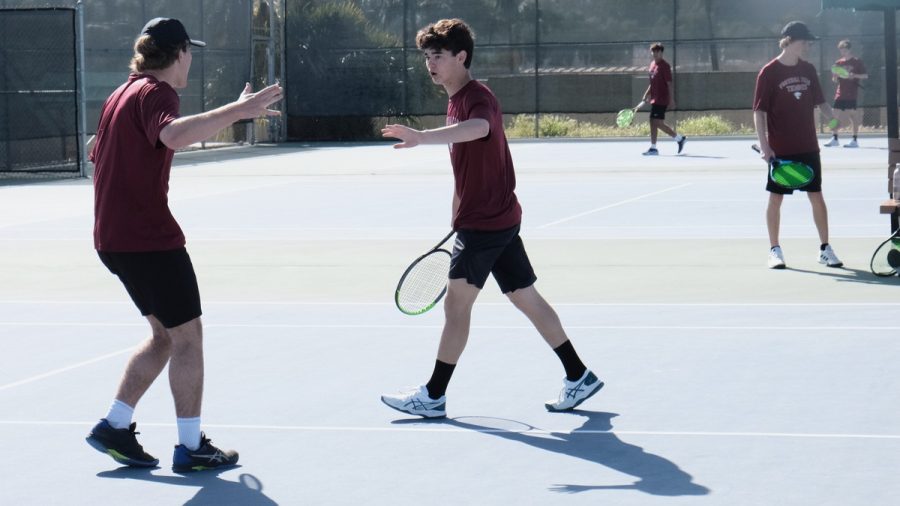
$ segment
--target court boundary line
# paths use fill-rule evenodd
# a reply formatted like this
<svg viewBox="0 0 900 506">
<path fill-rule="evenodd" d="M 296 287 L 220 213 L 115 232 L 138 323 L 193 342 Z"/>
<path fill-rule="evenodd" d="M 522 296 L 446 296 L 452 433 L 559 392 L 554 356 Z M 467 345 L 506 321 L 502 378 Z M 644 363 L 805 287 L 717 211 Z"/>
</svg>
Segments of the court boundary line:
<svg viewBox="0 0 900 506">
<path fill-rule="evenodd" d="M 774 330 L 845 331 L 849 330 L 868 331 L 900 330 L 900 326 L 762 326 L 758 325 L 738 326 L 717 326 L 653 325 L 565 325 L 566 330 Z M 443 329 L 443 324 L 424 325 L 418 324 L 290 324 L 240 323 L 203 323 L 205 329 L 222 328 L 303 329 Z M 0 322 L 0 328 L 5 327 L 17 328 L 28 327 L 143 327 L 149 325 L 145 322 L 116 323 L 104 322 Z M 523 330 L 534 329 L 533 325 L 472 325 L 471 330 Z"/>
<path fill-rule="evenodd" d="M 10 383 L 4 385 L 0 385 L 0 391 L 2 391 L 26 384 L 34 382 L 78 368 L 112 358 L 116 356 L 121 355 L 134 350 L 136 346 L 131 347 L 119 350 L 63 367 Z"/>
<path fill-rule="evenodd" d="M 402 432 L 445 433 L 511 433 L 545 435 L 593 434 L 655 436 L 698 437 L 742 437 L 775 438 L 832 439 L 857 439 L 900 440 L 900 434 L 864 434 L 767 432 L 705 431 L 660 431 L 638 430 L 557 430 L 539 429 L 515 430 L 487 428 L 480 429 L 456 427 L 403 427 L 313 426 L 228 424 L 203 423 L 205 428 L 229 430 L 252 430 L 294 432 Z M 77 426 L 92 427 L 97 421 L 0 420 L 0 426 Z M 141 422 L 141 427 L 175 428 L 178 424 L 166 422 Z M 418 423 L 436 425 L 443 422 L 429 422 L 423 421 Z M 469 416 L 457 418 L 472 418 Z M 576 410 L 572 414 L 579 414 Z"/>
<path fill-rule="evenodd" d="M 775 303 L 763 302 L 732 303 L 726 302 L 576 302 L 554 302 L 553 307 L 838 307 L 842 306 L 853 307 L 900 307 L 900 302 L 779 302 Z M 360 305 L 394 307 L 394 302 L 346 301 L 320 302 L 314 301 L 277 301 L 204 300 L 203 305 L 281 305 L 314 306 L 353 306 Z M 61 304 L 66 305 L 123 305 L 132 306 L 133 302 L 124 298 L 113 300 L 50 300 L 28 299 L 17 300 L 11 299 L 0 300 L 0 305 L 30 304 L 41 305 Z M 478 301 L 477 306 L 512 306 L 510 302 Z"/>
<path fill-rule="evenodd" d="M 694 183 L 685 183 L 680 185 L 641 195 L 604 206 L 580 213 L 538 226 L 535 228 L 541 229 L 553 226 L 562 223 L 573 220 L 604 210 L 616 207 L 659 194 L 664 193 L 688 186 Z"/>
</svg>

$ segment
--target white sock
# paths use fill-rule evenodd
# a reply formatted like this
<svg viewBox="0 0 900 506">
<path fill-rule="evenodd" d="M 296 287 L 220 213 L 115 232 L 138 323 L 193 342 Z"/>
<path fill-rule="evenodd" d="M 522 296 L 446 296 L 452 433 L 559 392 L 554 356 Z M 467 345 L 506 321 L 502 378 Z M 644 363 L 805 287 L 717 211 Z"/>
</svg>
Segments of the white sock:
<svg viewBox="0 0 900 506">
<path fill-rule="evenodd" d="M 201 422 L 201 417 L 195 417 L 193 418 L 177 418 L 177 423 L 179 444 L 183 445 L 190 450 L 196 450 L 200 447 L 201 432 L 200 428 Z"/>
<path fill-rule="evenodd" d="M 680 142 L 683 138 L 683 136 L 679 134 L 678 134 L 673 137 L 676 142 Z"/>
<path fill-rule="evenodd" d="M 114 399 L 105 418 L 114 429 L 125 429 L 129 427 L 132 421 L 134 410 L 134 408 L 121 401 Z"/>
<path fill-rule="evenodd" d="M 650 149 L 657 149 L 657 147 L 656 143 L 652 143 L 650 147 Z"/>
</svg>

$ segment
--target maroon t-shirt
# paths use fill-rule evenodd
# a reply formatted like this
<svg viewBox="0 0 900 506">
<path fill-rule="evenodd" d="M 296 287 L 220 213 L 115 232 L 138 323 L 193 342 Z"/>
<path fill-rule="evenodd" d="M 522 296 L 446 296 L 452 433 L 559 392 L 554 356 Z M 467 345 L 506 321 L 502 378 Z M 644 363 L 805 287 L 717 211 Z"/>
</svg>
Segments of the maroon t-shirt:
<svg viewBox="0 0 900 506">
<path fill-rule="evenodd" d="M 170 85 L 151 76 L 142 74 L 131 74 L 127 82 L 118 88 L 106 101 L 101 111 L 96 142 L 90 156 L 95 165 L 94 180 L 95 206 L 94 245 L 99 252 L 132 252 L 172 250 L 185 246 L 185 236 L 169 210 L 167 195 L 171 164 L 174 152 L 159 141 L 159 134 L 164 127 L 179 117 L 179 97 Z"/>
<path fill-rule="evenodd" d="M 669 84 L 672 80 L 671 66 L 666 61 L 661 59 L 658 63 L 654 60 L 650 65 L 649 69 L 650 83 L 650 103 L 662 106 L 668 106 L 670 97 Z"/>
<path fill-rule="evenodd" d="M 763 67 L 757 77 L 753 106 L 753 111 L 763 111 L 767 113 L 768 142 L 775 153 L 780 156 L 816 152 L 820 151 L 817 139 L 814 114 L 815 107 L 825 102 L 815 66 L 801 59 L 796 66 L 787 66 L 775 59 Z"/>
<path fill-rule="evenodd" d="M 846 79 L 838 78 L 838 84 L 835 95 L 835 100 L 857 100 L 859 87 L 859 79 Z M 857 74 L 867 74 L 866 69 L 862 61 L 855 57 L 838 59 L 835 64 L 846 68 L 850 73 Z"/>
<path fill-rule="evenodd" d="M 450 125 L 476 118 L 486 119 L 490 125 L 490 132 L 486 137 L 472 141 L 451 144 L 450 151 L 455 183 L 455 191 L 459 201 L 459 207 L 453 221 L 455 229 L 465 229 L 490 231 L 506 229 L 520 224 L 522 211 L 514 192 L 516 183 L 513 163 L 503 127 L 502 113 L 498 101 L 490 89 L 476 80 L 472 80 L 449 99 L 446 124 Z"/>
</svg>

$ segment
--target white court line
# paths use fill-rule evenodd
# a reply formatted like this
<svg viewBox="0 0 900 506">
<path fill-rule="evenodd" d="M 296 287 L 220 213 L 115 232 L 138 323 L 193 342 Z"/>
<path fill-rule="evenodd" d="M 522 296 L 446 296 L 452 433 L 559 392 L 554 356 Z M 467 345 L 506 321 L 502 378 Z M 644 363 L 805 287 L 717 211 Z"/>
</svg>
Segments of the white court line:
<svg viewBox="0 0 900 506">
<path fill-rule="evenodd" d="M 668 303 L 642 302 L 638 303 L 602 302 L 591 302 L 579 303 L 553 303 L 553 307 L 846 307 L 900 307 L 900 302 L 796 302 L 772 303 L 758 302 L 736 303 L 707 302 Z M 230 300 L 210 301 L 204 300 L 203 305 L 279 305 L 302 306 L 373 306 L 394 307 L 395 303 L 387 302 L 345 302 L 339 301 L 327 302 L 305 301 L 239 301 Z M 132 306 L 133 302 L 127 299 L 107 300 L 44 300 L 25 299 L 21 300 L 0 300 L 0 305 L 54 305 L 123 305 Z M 477 302 L 477 306 L 497 306 L 512 307 L 510 302 L 486 302 Z"/>
<path fill-rule="evenodd" d="M 128 352 L 134 350 L 134 346 L 123 349 L 71 365 L 44 373 L 28 378 L 3 385 L 0 385 L 0 391 L 36 381 L 81 367 L 105 360 Z"/>
<path fill-rule="evenodd" d="M 545 228 L 569 221 L 597 212 L 619 206 L 659 194 L 682 188 L 691 184 L 692 183 L 686 183 L 680 185 L 645 194 L 621 201 L 588 211 L 557 220 L 537 227 L 539 229 Z"/>
<path fill-rule="evenodd" d="M 565 329 L 578 330 L 767 330 L 771 331 L 788 330 L 841 331 L 853 330 L 858 331 L 885 331 L 900 330 L 900 326 L 792 326 L 760 326 L 754 325 L 740 326 L 694 325 L 690 326 L 678 325 L 565 325 Z M 291 329 L 443 329 L 443 324 L 427 325 L 401 324 L 277 324 L 255 323 L 216 323 L 203 325 L 206 329 L 219 328 Z M 5 327 L 145 327 L 147 323 L 71 322 L 0 322 L 0 328 Z M 471 325 L 472 330 L 534 330 L 532 325 Z"/>
<path fill-rule="evenodd" d="M 691 437 L 735 437 L 758 438 L 796 438 L 819 439 L 861 439 L 900 440 L 900 434 L 860 434 L 814 433 L 752 432 L 676 431 L 646 431 L 624 430 L 620 431 L 586 430 L 554 430 L 540 429 L 512 430 L 488 428 L 438 427 L 415 427 L 407 426 L 399 427 L 307 426 L 257 425 L 223 424 L 210 424 L 204 423 L 204 427 L 216 429 L 297 432 L 392 432 L 401 433 L 410 432 L 433 433 L 513 433 L 531 435 L 569 435 L 574 434 L 662 436 Z M 97 421 L 48 421 L 0 420 L 0 426 L 69 426 L 92 427 Z M 141 427 L 154 427 L 169 428 L 176 427 L 176 423 L 164 423 L 142 422 Z M 435 425 L 442 422 L 421 422 Z"/>
</svg>

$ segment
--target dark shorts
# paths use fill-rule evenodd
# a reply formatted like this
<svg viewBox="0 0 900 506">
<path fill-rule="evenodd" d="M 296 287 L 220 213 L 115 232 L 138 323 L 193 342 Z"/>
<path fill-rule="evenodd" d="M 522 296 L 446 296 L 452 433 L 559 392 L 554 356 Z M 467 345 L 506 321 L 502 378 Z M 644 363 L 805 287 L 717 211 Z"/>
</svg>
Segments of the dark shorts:
<svg viewBox="0 0 900 506">
<path fill-rule="evenodd" d="M 663 105 L 651 104 L 650 116 L 649 114 L 650 119 L 656 119 L 665 120 L 665 114 L 667 109 L 667 105 Z"/>
<path fill-rule="evenodd" d="M 798 189 L 799 191 L 812 192 L 821 192 L 821 186 L 822 180 L 820 156 L 818 152 L 787 155 L 777 155 L 779 159 L 801 162 L 810 166 L 813 170 L 815 175 L 813 179 L 808 185 Z M 771 180 L 767 169 L 766 174 L 767 183 L 766 190 L 772 193 L 781 194 L 792 194 L 794 190 L 782 187 Z"/>
<path fill-rule="evenodd" d="M 483 288 L 489 274 L 493 275 L 503 294 L 531 286 L 537 280 L 518 232 L 521 227 L 517 226 L 499 231 L 458 230 L 453 249 L 449 279 L 466 279 L 468 283 Z"/>
<path fill-rule="evenodd" d="M 836 99 L 833 103 L 833 108 L 840 110 L 853 110 L 857 109 L 857 101 L 852 99 Z"/>
<path fill-rule="evenodd" d="M 190 258 L 184 247 L 175 250 L 150 252 L 98 252 L 99 257 L 106 267 L 121 280 L 134 303 L 144 316 L 153 315 L 167 328 L 177 327 L 202 315 L 197 279 Z"/>
</svg>

